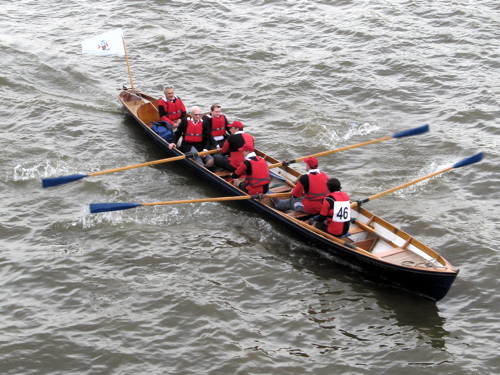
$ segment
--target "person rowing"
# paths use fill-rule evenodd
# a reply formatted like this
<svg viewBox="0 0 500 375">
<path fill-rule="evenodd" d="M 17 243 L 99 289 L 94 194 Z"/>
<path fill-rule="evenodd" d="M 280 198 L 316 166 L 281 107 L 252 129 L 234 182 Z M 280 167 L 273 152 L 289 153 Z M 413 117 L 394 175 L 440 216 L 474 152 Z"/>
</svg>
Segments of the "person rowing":
<svg viewBox="0 0 500 375">
<path fill-rule="evenodd" d="M 183 139 L 179 150 L 185 153 L 190 152 L 196 155 L 199 152 L 206 150 L 210 142 L 210 130 L 205 126 L 201 120 L 201 108 L 197 106 L 193 106 L 190 111 L 191 117 L 189 118 L 183 117 L 180 121 L 180 123 L 177 129 L 173 135 L 173 141 L 169 145 L 170 149 L 174 148 L 181 137 L 183 137 Z M 211 154 L 204 157 L 195 156 L 195 161 L 204 166 L 211 167 L 213 163 Z"/>
<path fill-rule="evenodd" d="M 228 135 L 229 131 L 229 123 L 226 116 L 222 112 L 221 105 L 217 104 L 213 104 L 211 107 L 211 113 L 204 116 L 203 119 L 203 123 L 211 130 L 211 134 L 213 138 L 210 148 L 218 148 L 222 147 Z"/>
<path fill-rule="evenodd" d="M 234 180 L 233 183 L 234 185 L 250 195 L 266 194 L 269 190 L 269 184 L 271 180 L 269 169 L 266 161 L 262 157 L 257 156 L 252 145 L 246 143 L 239 149 L 243 154 L 245 159 L 231 175 Z M 244 181 L 238 179 L 244 175 Z"/>
<path fill-rule="evenodd" d="M 229 128 L 231 135 L 227 138 L 222 147 L 221 150 L 222 155 L 218 154 L 214 156 L 214 161 L 215 167 L 234 172 L 245 159 L 245 157 L 240 149 L 245 145 L 249 145 L 253 152 L 254 146 L 254 138 L 243 131 L 244 125 L 239 121 L 233 121 L 229 126 Z"/>
<path fill-rule="evenodd" d="M 304 160 L 306 167 L 306 174 L 301 175 L 291 193 L 291 198 L 287 199 L 280 199 L 274 198 L 273 202 L 278 210 L 284 211 L 292 209 L 296 211 L 311 214 L 318 214 L 321 209 L 323 200 L 328 193 L 327 183 L 328 177 L 325 173 L 320 171 L 318 167 L 318 160 L 314 157 L 309 157 Z"/>
<path fill-rule="evenodd" d="M 350 225 L 351 213 L 350 201 L 347 193 L 341 191 L 341 182 L 336 178 L 330 178 L 327 182 L 327 186 L 330 193 L 326 197 L 323 201 L 320 213 L 311 219 L 311 223 L 318 229 L 324 230 L 333 235 L 339 237 L 343 236 L 348 233 Z"/>
</svg>

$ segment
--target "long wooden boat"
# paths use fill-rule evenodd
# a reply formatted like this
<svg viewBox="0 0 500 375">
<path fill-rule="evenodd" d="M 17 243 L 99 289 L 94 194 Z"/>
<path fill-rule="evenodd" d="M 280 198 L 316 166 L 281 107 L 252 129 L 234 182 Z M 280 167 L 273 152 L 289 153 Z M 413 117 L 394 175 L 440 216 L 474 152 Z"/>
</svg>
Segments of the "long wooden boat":
<svg viewBox="0 0 500 375">
<path fill-rule="evenodd" d="M 283 212 L 276 209 L 270 198 L 242 200 L 245 204 L 271 221 L 289 230 L 300 239 L 335 261 L 361 271 L 371 279 L 436 301 L 442 299 L 450 289 L 459 271 L 439 254 L 418 240 L 362 207 L 352 209 L 352 216 L 355 221 L 351 225 L 348 237 L 339 239 L 308 224 L 309 216 L 292 211 Z M 159 121 L 158 100 L 146 94 L 130 89 L 123 89 L 119 95 L 119 99 L 128 113 L 133 116 L 146 133 L 171 157 L 185 155 L 176 149 L 169 149 L 167 142 L 151 129 L 152 122 Z M 210 171 L 190 158 L 185 158 L 177 162 L 217 187 L 225 194 L 232 196 L 243 196 L 245 193 L 224 179 L 223 173 Z M 301 174 L 289 166 L 285 167 L 281 166 L 278 173 L 284 177 L 277 186 L 272 186 L 269 193 L 289 192 L 291 188 L 289 180 L 298 178 Z M 275 164 L 280 162 L 260 150 L 256 150 L 257 154 L 264 158 L 269 164 Z"/>
</svg>

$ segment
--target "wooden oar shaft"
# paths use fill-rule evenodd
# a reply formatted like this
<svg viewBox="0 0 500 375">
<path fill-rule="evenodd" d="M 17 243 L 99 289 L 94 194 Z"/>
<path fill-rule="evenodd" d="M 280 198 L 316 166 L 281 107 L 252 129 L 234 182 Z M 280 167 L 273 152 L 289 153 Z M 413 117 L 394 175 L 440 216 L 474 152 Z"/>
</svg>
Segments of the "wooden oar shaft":
<svg viewBox="0 0 500 375">
<path fill-rule="evenodd" d="M 391 193 L 398 190 L 405 188 L 409 186 L 420 182 L 433 177 L 437 175 L 448 171 L 452 169 L 452 167 L 449 167 L 439 171 L 437 171 L 422 177 L 395 187 L 388 190 L 374 195 L 369 197 L 369 200 L 373 200 Z"/>
<path fill-rule="evenodd" d="M 483 154 L 484 153 L 480 152 L 472 156 L 462 160 L 456 163 L 451 166 L 435 172 L 401 185 L 380 193 L 374 195 L 365 199 L 357 201 L 352 203 L 351 205 L 352 209 L 361 204 L 389 194 L 397 190 L 399 190 L 422 181 L 433 177 L 437 175 L 448 171 L 452 169 L 467 166 L 478 162 L 483 159 Z"/>
<path fill-rule="evenodd" d="M 393 192 L 407 187 L 438 175 L 453 169 L 453 167 L 448 167 L 441 170 L 432 173 L 422 177 L 403 184 L 398 186 L 376 194 L 369 197 L 363 200 L 363 202 L 367 202 L 381 197 L 389 194 Z M 358 202 L 354 202 L 350 204 L 353 209 L 354 208 L 358 206 Z"/>
<path fill-rule="evenodd" d="M 318 153 L 316 154 L 311 155 L 302 157 L 295 159 L 296 163 L 304 160 L 307 158 L 312 157 L 317 157 L 326 156 L 335 153 L 363 146 L 388 140 L 394 138 L 391 136 L 388 136 L 368 141 L 352 145 L 341 147 L 336 149 Z"/>
<path fill-rule="evenodd" d="M 189 157 L 187 154 L 179 156 L 162 159 L 127 166 L 111 169 L 89 173 L 88 176 L 94 176 L 106 174 L 121 171 L 138 168 L 148 166 L 165 163 L 185 159 Z M 210 151 L 199 152 L 198 155 L 201 156 L 207 155 L 215 153 L 220 152 L 220 149 L 208 150 Z"/>
<path fill-rule="evenodd" d="M 226 201 L 249 200 L 247 199 L 257 198 L 256 196 L 248 195 L 244 195 L 242 196 L 232 196 L 226 197 L 208 198 L 198 199 L 184 200 L 172 201 L 158 202 L 142 203 L 141 206 L 169 205 L 191 203 L 216 202 Z M 266 198 L 272 198 L 285 197 L 290 196 L 291 192 L 287 192 L 283 193 L 264 194 L 259 197 Z"/>
<path fill-rule="evenodd" d="M 387 136 L 381 138 L 360 143 L 353 145 L 346 146 L 335 149 L 322 152 L 294 159 L 295 160 L 288 162 L 291 163 L 299 162 L 311 157 L 317 157 L 326 156 L 335 153 L 363 146 L 388 140 L 394 138 L 391 136 Z M 282 162 L 269 165 L 270 169 L 278 167 L 283 166 Z"/>
</svg>

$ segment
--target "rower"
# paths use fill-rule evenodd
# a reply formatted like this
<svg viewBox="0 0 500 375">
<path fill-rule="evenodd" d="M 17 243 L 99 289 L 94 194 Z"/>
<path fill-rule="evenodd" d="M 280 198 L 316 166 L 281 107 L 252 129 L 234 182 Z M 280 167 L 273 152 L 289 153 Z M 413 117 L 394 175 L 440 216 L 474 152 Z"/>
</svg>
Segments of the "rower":
<svg viewBox="0 0 500 375">
<path fill-rule="evenodd" d="M 180 121 L 180 123 L 177 129 L 173 135 L 173 141 L 169 145 L 170 149 L 174 148 L 181 137 L 183 137 L 180 150 L 185 153 L 190 152 L 196 155 L 198 152 L 205 151 L 208 147 L 210 136 L 209 129 L 205 128 L 201 119 L 201 108 L 197 106 L 192 106 L 190 113 L 191 117 L 189 118 L 184 117 Z M 199 164 L 209 167 L 213 166 L 212 155 L 206 155 L 205 157 L 195 156 L 194 160 Z"/>
<path fill-rule="evenodd" d="M 273 202 L 278 210 L 285 211 L 292 209 L 296 211 L 311 214 L 318 214 L 321 209 L 323 200 L 326 196 L 328 192 L 327 185 L 328 176 L 318 168 L 318 160 L 314 157 L 309 157 L 304 159 L 306 166 L 306 173 L 299 178 L 291 193 L 291 198 L 287 199 L 280 199 L 274 198 Z"/>
<path fill-rule="evenodd" d="M 211 134 L 213 138 L 212 143 L 210 148 L 218 148 L 222 147 L 228 135 L 229 131 L 229 123 L 226 116 L 222 113 L 221 104 L 213 104 L 211 107 L 211 113 L 204 116 L 203 119 L 203 123 L 211 130 Z"/>
<path fill-rule="evenodd" d="M 231 177 L 235 179 L 233 183 L 234 185 L 250 195 L 264 194 L 269 191 L 269 184 L 271 180 L 269 169 L 266 161 L 262 157 L 257 156 L 252 145 L 248 144 L 244 144 L 239 150 L 243 153 L 245 159 L 232 174 Z M 239 178 L 242 176 L 246 177 L 243 183 Z"/>
<path fill-rule="evenodd" d="M 324 230 L 333 235 L 339 237 L 346 235 L 349 231 L 351 214 L 350 213 L 350 202 L 348 194 L 341 191 L 341 186 L 340 181 L 336 178 L 330 178 L 327 182 L 327 187 L 330 193 L 324 198 L 319 215 L 312 218 L 313 224 L 316 228 Z M 324 223 L 326 219 L 326 224 Z"/>
<path fill-rule="evenodd" d="M 243 131 L 244 125 L 239 121 L 233 121 L 229 126 L 229 130 L 231 134 L 224 143 L 221 149 L 221 154 L 214 155 L 214 163 L 217 168 L 221 168 L 229 171 L 234 172 L 237 168 L 245 159 L 243 152 L 239 149 L 245 145 L 249 145 L 253 152 L 254 146 L 254 138 Z"/>
</svg>

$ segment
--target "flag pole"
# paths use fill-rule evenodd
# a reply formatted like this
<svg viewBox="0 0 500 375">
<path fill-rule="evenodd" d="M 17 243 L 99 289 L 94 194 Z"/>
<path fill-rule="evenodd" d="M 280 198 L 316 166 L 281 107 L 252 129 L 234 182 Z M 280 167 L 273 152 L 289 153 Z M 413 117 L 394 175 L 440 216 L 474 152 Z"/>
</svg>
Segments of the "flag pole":
<svg viewBox="0 0 500 375">
<path fill-rule="evenodd" d="M 124 38 L 122 34 L 122 39 L 125 56 L 127 66 L 128 70 L 129 80 L 130 78 L 130 83 L 132 90 L 135 90 L 133 83 L 131 71 L 129 62 L 127 53 Z"/>
</svg>

